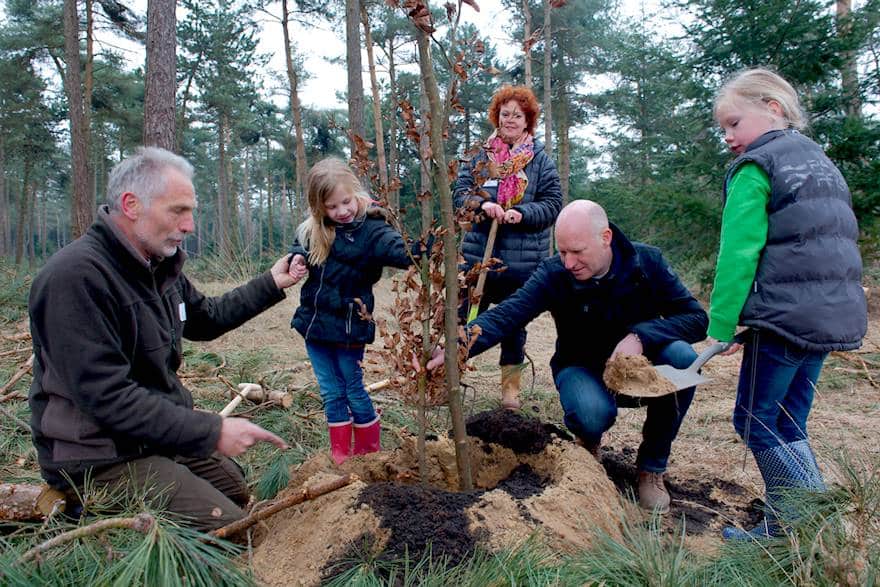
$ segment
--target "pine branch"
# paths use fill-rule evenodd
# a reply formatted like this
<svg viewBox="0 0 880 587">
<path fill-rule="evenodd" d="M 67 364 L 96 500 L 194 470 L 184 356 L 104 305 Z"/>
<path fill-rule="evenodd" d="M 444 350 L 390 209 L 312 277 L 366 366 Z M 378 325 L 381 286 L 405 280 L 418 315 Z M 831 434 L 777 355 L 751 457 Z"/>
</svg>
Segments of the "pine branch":
<svg viewBox="0 0 880 587">
<path fill-rule="evenodd" d="M 0 390 L 0 395 L 5 397 L 0 397 L 0 401 L 5 401 L 6 397 L 5 396 L 8 391 L 27 373 L 31 370 L 34 360 L 34 356 L 32 353 L 27 361 L 21 365 L 16 373 L 12 377 Z M 10 394 L 11 398 L 14 394 Z"/>
<path fill-rule="evenodd" d="M 250 527 L 282 510 L 331 492 L 346 486 L 359 479 L 356 475 L 345 475 L 329 481 L 305 488 L 301 492 L 280 500 L 269 506 L 242 519 L 220 528 L 211 532 L 210 536 L 218 538 L 226 538 Z"/>
<path fill-rule="evenodd" d="M 120 528 L 132 529 L 145 534 L 152 528 L 155 523 L 154 517 L 147 513 L 142 513 L 130 518 L 112 518 L 101 520 L 87 526 L 81 527 L 58 535 L 25 552 L 19 561 L 26 562 L 39 557 L 43 553 L 55 547 L 89 536 L 93 536 L 109 529 Z"/>
</svg>

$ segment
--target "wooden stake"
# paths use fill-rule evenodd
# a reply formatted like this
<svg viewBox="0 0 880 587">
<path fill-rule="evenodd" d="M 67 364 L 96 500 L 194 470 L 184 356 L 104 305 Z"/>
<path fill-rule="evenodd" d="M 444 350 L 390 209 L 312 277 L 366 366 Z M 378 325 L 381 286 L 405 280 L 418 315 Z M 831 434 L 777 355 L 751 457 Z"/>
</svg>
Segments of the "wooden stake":
<svg viewBox="0 0 880 587">
<path fill-rule="evenodd" d="M 359 479 L 356 475 L 345 475 L 329 481 L 305 488 L 301 492 L 280 500 L 269 506 L 242 519 L 220 528 L 211 532 L 210 535 L 217 538 L 224 538 L 242 531 L 273 515 L 278 512 L 308 500 L 311 500 L 346 486 Z"/>
</svg>

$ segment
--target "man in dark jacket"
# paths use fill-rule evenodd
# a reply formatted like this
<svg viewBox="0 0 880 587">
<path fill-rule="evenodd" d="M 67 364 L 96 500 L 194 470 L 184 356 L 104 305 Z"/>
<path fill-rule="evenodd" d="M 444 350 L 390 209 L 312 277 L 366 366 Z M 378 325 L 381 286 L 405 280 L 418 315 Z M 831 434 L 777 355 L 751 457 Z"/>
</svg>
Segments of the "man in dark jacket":
<svg viewBox="0 0 880 587">
<path fill-rule="evenodd" d="M 602 434 L 614 424 L 618 407 L 648 406 L 638 458 L 640 504 L 648 510 L 668 511 L 670 498 L 663 481 L 671 446 L 694 395 L 694 387 L 656 398 L 640 400 L 610 392 L 601 379 L 606 361 L 613 355 L 644 355 L 655 364 L 669 364 L 679 369 L 689 366 L 697 356 L 689 345 L 705 338 L 708 319 L 705 312 L 653 246 L 630 242 L 618 228 L 610 224 L 602 207 L 592 201 L 578 200 L 563 208 L 556 223 L 557 255 L 543 261 L 526 284 L 510 297 L 469 324 L 482 329 L 470 352 L 472 357 L 495 345 L 505 335 L 522 327 L 546 310 L 552 314 L 557 330 L 556 350 L 550 364 L 564 413 L 565 424 L 597 457 Z M 428 363 L 431 369 L 442 362 L 441 354 Z"/>
<path fill-rule="evenodd" d="M 196 204 L 192 181 L 193 167 L 183 158 L 158 148 L 144 148 L 112 169 L 108 184 L 108 201 L 87 233 L 54 255 L 36 277 L 30 292 L 29 311 L 34 353 L 34 377 L 29 397 L 34 441 L 42 474 L 49 484 L 70 494 L 89 481 L 99 486 L 129 486 L 163 502 L 168 511 L 189 519 L 198 529 L 210 530 L 240 518 L 249 493 L 241 469 L 230 459 L 263 440 L 286 449 L 283 439 L 247 421 L 193 409 L 193 399 L 176 374 L 182 355 L 181 339 L 206 340 L 218 337 L 285 298 L 283 291 L 302 277 L 283 257 L 266 273 L 218 298 L 202 296 L 181 271 L 187 255 L 179 248 L 187 234 L 194 230 L 193 213 Z"/>
</svg>

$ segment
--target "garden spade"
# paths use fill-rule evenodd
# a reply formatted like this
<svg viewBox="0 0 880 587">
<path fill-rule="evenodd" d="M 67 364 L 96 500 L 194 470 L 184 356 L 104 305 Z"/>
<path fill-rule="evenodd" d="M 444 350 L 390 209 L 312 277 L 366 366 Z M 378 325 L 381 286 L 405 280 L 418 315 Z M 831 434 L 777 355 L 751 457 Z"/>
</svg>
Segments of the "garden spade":
<svg viewBox="0 0 880 587">
<path fill-rule="evenodd" d="M 657 373 L 671 382 L 676 387 L 671 392 L 710 382 L 711 380 L 701 375 L 698 371 L 707 361 L 717 354 L 725 351 L 731 347 L 733 343 L 729 342 L 716 342 L 708 347 L 700 353 L 690 366 L 685 369 L 677 369 L 668 365 L 659 365 L 654 367 Z"/>
</svg>

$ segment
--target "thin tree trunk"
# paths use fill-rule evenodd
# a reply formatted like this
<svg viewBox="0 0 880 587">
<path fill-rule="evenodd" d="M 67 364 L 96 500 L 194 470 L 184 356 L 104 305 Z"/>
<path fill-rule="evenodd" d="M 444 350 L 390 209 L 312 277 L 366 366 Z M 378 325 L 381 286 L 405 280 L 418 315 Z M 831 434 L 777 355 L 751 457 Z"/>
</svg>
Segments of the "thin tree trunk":
<svg viewBox="0 0 880 587">
<path fill-rule="evenodd" d="M 143 143 L 173 151 L 175 145 L 175 104 L 177 83 L 176 76 L 176 0 L 149 0 L 147 10 L 146 71 L 144 106 L 144 122 Z"/>
<path fill-rule="evenodd" d="M 364 125 L 364 100 L 363 91 L 360 37 L 359 32 L 359 0 L 346 0 L 346 53 L 347 59 L 348 93 L 349 127 L 352 134 L 363 138 L 365 134 Z M 351 153 L 354 154 L 355 146 L 353 137 L 350 141 Z"/>
<path fill-rule="evenodd" d="M 9 196 L 7 188 L 6 177 L 5 137 L 0 134 L 0 256 L 8 256 L 12 251 L 11 242 L 11 228 L 9 211 L 10 207 Z"/>
<path fill-rule="evenodd" d="M 21 193 L 18 205 L 18 211 L 16 223 L 15 263 L 17 266 L 21 264 L 26 253 L 25 249 L 26 245 L 27 222 L 29 217 L 29 209 L 30 205 L 29 198 L 28 185 L 30 181 L 31 169 L 31 158 L 26 157 L 24 161 L 23 178 L 21 185 Z"/>
<path fill-rule="evenodd" d="M 267 249 L 270 253 L 274 253 L 275 249 L 274 244 L 274 233 L 273 202 L 272 187 L 267 173 L 267 192 L 266 196 L 267 216 L 266 222 L 267 230 Z M 270 152 L 271 146 L 267 137 L 266 142 L 266 153 L 267 167 L 270 159 Z"/>
<path fill-rule="evenodd" d="M 567 100 L 563 99 L 559 101 L 559 116 L 557 120 L 558 153 L 559 165 L 560 182 L 563 199 L 563 205 L 568 204 L 570 197 L 569 193 L 570 185 L 570 144 L 569 121 L 569 105 Z M 552 252 L 552 240 L 551 238 L 551 254 Z M 561 93 L 565 88 L 560 88 Z M 565 91 L 561 95 L 566 96 Z"/>
<path fill-rule="evenodd" d="M 298 94 L 298 75 L 294 66 L 288 25 L 289 21 L 287 5 L 288 0 L 282 0 L 282 24 L 285 48 L 285 55 L 290 94 L 290 105 L 295 131 L 295 191 L 303 202 L 303 187 L 307 170 L 307 160 L 305 151 L 301 104 Z"/>
<path fill-rule="evenodd" d="M 31 269 L 35 266 L 36 254 L 36 246 L 35 242 L 38 235 L 38 214 L 36 194 L 36 185 L 33 184 L 27 188 L 30 193 L 28 198 L 30 202 L 28 214 L 26 247 L 27 251 L 28 265 Z"/>
<path fill-rule="evenodd" d="M 253 238 L 253 227 L 250 196 L 250 148 L 245 148 L 244 153 L 243 186 L 242 194 L 244 234 L 245 244 L 245 248 L 249 251 Z"/>
<path fill-rule="evenodd" d="M 432 190 L 430 172 L 430 110 L 424 80 L 420 78 L 420 97 L 419 106 L 420 118 L 419 141 L 420 183 L 419 194 L 429 194 Z M 419 400 L 418 413 L 419 433 L 417 441 L 420 480 L 423 485 L 427 483 L 428 473 L 426 450 L 427 416 L 427 380 L 424 374 L 420 373 L 418 384 Z M 432 200 L 426 197 L 420 197 L 421 227 L 421 235 L 426 236 L 433 225 L 433 211 Z M 420 271 L 423 299 L 430 299 L 431 286 L 430 279 L 430 262 L 429 255 L 424 255 L 420 261 Z M 424 368 L 431 351 L 430 326 L 431 316 L 422 319 L 423 353 L 421 362 Z"/>
<path fill-rule="evenodd" d="M 217 222 L 215 226 L 217 241 L 220 253 L 227 256 L 231 251 L 229 247 L 229 240 L 227 232 L 229 214 L 227 209 L 228 199 L 228 179 L 226 176 L 226 166 L 225 161 L 226 157 L 225 132 L 225 117 L 221 115 L 218 120 L 217 126 L 218 144 L 218 170 Z"/>
<path fill-rule="evenodd" d="M 45 259 L 47 255 L 48 227 L 48 207 L 45 198 L 37 198 L 40 204 L 39 209 L 40 209 L 39 224 L 40 228 L 39 232 L 40 250 L 40 255 L 42 259 Z"/>
<path fill-rule="evenodd" d="M 862 106 L 861 101 L 857 68 L 853 51 L 842 51 L 840 57 L 840 69 L 846 114 L 849 117 L 861 117 Z M 845 40 L 852 35 L 851 0 L 836 0 L 836 20 L 838 37 Z"/>
<path fill-rule="evenodd" d="M 77 8 L 77 0 L 64 0 L 63 17 L 66 69 L 64 79 L 68 101 L 71 141 L 72 179 L 71 225 L 74 239 L 83 234 L 93 221 L 94 207 L 94 195 L 91 186 L 91 175 L 89 167 L 89 130 L 83 93 L 79 41 L 79 20 Z"/>
<path fill-rule="evenodd" d="M 446 119 L 444 105 L 441 99 L 433 67 L 429 38 L 426 32 L 417 27 L 417 35 L 420 71 L 430 107 L 430 137 L 432 165 L 431 173 L 435 192 L 439 194 L 440 206 L 443 227 L 445 303 L 444 314 L 446 347 L 445 352 L 445 370 L 449 407 L 452 423 L 460 490 L 469 491 L 473 486 L 467 435 L 465 430 L 458 361 L 458 258 L 453 204 L 443 140 L 443 132 Z"/>
<path fill-rule="evenodd" d="M 522 0 L 522 7 L 524 22 L 524 40 L 523 44 L 524 58 L 524 85 L 531 89 L 532 87 L 532 66 L 531 51 L 532 43 L 531 39 L 532 31 L 532 20 L 531 11 L 529 5 L 529 0 Z"/>
<path fill-rule="evenodd" d="M 552 133 L 552 87 L 551 67 L 552 45 L 551 5 L 549 0 L 544 0 L 544 45 L 543 74 L 544 94 L 543 99 L 545 135 L 544 137 L 545 151 L 548 155 L 552 157 L 553 150 Z"/>
<path fill-rule="evenodd" d="M 391 114 L 389 124 L 389 160 L 390 182 L 394 187 L 389 194 L 389 206 L 396 212 L 400 209 L 399 168 L 399 155 L 397 141 L 398 137 L 397 114 L 398 106 L 397 85 L 394 54 L 393 36 L 389 36 L 387 54 L 389 66 L 389 90 L 391 105 Z"/>
<path fill-rule="evenodd" d="M 384 132 L 381 113 L 381 97 L 379 93 L 369 17 L 365 6 L 361 2 L 360 9 L 361 20 L 364 30 L 364 43 L 366 48 L 371 85 L 373 118 L 375 134 L 375 144 L 380 185 L 383 193 L 383 197 L 387 199 L 388 175 L 384 142 Z"/>
<path fill-rule="evenodd" d="M 281 248 L 288 247 L 290 243 L 289 239 L 288 226 L 289 226 L 288 197 L 289 188 L 287 184 L 287 176 L 283 174 L 281 178 L 280 209 L 279 215 L 281 227 Z"/>
</svg>

